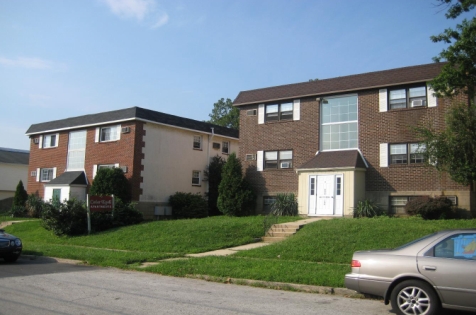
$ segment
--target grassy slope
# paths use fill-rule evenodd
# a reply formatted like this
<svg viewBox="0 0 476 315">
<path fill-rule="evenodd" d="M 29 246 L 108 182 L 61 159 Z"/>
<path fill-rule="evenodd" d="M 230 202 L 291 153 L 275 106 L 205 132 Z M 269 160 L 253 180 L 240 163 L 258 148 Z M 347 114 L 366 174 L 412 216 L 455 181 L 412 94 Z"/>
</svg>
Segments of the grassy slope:
<svg viewBox="0 0 476 315">
<path fill-rule="evenodd" d="M 261 248 L 242 252 L 226 257 L 208 257 L 169 261 L 164 261 L 157 265 L 148 267 L 146 271 L 176 276 L 197 275 L 204 275 L 306 284 L 342 287 L 345 273 L 350 271 L 349 263 L 353 252 L 359 250 L 382 248 L 392 248 L 435 231 L 444 229 L 476 227 L 476 219 L 470 220 L 426 221 L 414 218 L 404 219 L 380 218 L 378 219 L 339 219 L 320 221 L 307 225 L 294 236 L 285 241 Z M 9 232 L 23 238 L 25 253 L 84 260 L 91 264 L 124 268 L 133 268 L 145 261 L 158 261 L 165 258 L 180 257 L 187 253 L 195 253 L 249 243 L 263 235 L 263 217 L 230 218 L 225 216 L 196 220 L 158 221 L 109 231 L 89 236 L 73 237 L 57 237 L 42 228 L 38 222 L 27 222 L 7 227 Z M 286 217 L 282 222 L 294 220 Z"/>
</svg>

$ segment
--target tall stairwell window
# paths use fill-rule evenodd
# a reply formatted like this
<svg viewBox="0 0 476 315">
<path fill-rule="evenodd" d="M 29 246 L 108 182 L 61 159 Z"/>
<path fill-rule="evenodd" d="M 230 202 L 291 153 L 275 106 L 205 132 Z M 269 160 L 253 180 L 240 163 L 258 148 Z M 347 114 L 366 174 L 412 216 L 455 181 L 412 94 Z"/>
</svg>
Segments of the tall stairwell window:
<svg viewBox="0 0 476 315">
<path fill-rule="evenodd" d="M 321 151 L 332 150 L 341 150 L 358 148 L 358 99 L 357 95 L 345 95 L 345 96 L 321 98 Z"/>
<path fill-rule="evenodd" d="M 69 137 L 68 149 L 67 166 L 67 171 L 76 170 L 84 170 L 85 155 L 86 141 L 86 130 L 82 130 L 80 131 L 76 131 L 70 132 Z"/>
</svg>

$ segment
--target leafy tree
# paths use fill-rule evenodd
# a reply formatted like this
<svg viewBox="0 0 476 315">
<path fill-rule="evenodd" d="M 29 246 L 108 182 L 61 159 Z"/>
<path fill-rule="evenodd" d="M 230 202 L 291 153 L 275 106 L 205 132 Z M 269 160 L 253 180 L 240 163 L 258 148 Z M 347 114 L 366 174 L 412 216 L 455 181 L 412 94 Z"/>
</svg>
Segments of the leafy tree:
<svg viewBox="0 0 476 315">
<path fill-rule="evenodd" d="M 222 172 L 225 161 L 221 156 L 217 155 L 218 156 L 213 157 L 207 169 L 204 173 L 206 178 L 208 181 L 208 191 L 207 195 L 208 199 L 208 215 L 212 216 L 214 215 L 218 215 L 222 214 L 218 208 L 217 203 L 219 193 L 218 192 L 218 188 L 220 183 L 222 179 Z"/>
<path fill-rule="evenodd" d="M 439 35 L 430 37 L 433 42 L 441 42 L 449 44 L 448 48 L 443 50 L 437 57 L 433 58 L 437 63 L 443 60 L 449 62 L 443 68 L 441 73 L 430 83 L 438 96 L 453 96 L 462 93 L 468 95 L 468 106 L 475 96 L 476 78 L 476 16 L 470 20 L 464 19 L 461 23 L 456 25 L 456 29 L 449 28 Z M 455 19 L 464 12 L 468 12 L 476 7 L 476 0 L 459 0 L 453 3 L 454 0 L 439 0 L 440 5 L 448 4 L 448 10 L 445 16 L 449 19 Z"/>
<path fill-rule="evenodd" d="M 21 180 L 20 180 L 16 187 L 16 190 L 14 195 L 13 204 L 14 208 L 15 206 L 20 207 L 24 207 L 26 202 L 28 198 L 28 195 Z"/>
<path fill-rule="evenodd" d="M 219 185 L 218 190 L 219 194 L 217 204 L 220 211 L 225 214 L 231 216 L 243 216 L 252 214 L 254 210 L 254 205 L 255 197 L 248 183 L 244 179 L 242 173 L 242 167 L 240 162 L 237 158 L 235 153 L 231 153 L 223 168 L 222 175 L 222 179 Z"/>
<path fill-rule="evenodd" d="M 125 176 L 121 168 L 102 168 L 98 170 L 98 171 L 89 191 L 89 195 L 110 195 L 112 194 L 124 202 L 128 202 L 131 200 L 130 189 L 130 185 L 128 180 Z"/>
<path fill-rule="evenodd" d="M 233 102 L 228 97 L 226 100 L 222 98 L 215 103 L 214 102 L 214 107 L 211 114 L 208 115 L 211 119 L 207 122 L 221 126 L 230 128 L 239 129 L 239 109 L 233 106 Z"/>
<path fill-rule="evenodd" d="M 462 93 L 467 96 L 467 104 L 453 104 L 446 114 L 446 122 L 444 131 L 437 132 L 430 127 L 419 127 L 415 128 L 426 147 L 425 153 L 426 161 L 435 166 L 440 171 L 447 172 L 454 181 L 461 184 L 470 186 L 472 191 L 476 177 L 476 109 L 474 101 L 476 82 L 476 18 L 474 17 L 469 21 L 464 19 L 461 24 L 457 24 L 456 30 L 449 28 L 439 35 L 430 37 L 433 42 L 442 42 L 451 44 L 433 59 L 437 62 L 443 60 L 447 61 L 441 72 L 431 83 L 434 90 L 439 97 L 453 97 Z M 445 16 L 449 19 L 453 19 L 459 16 L 464 12 L 468 12 L 476 7 L 476 0 L 439 0 L 441 6 L 447 4 L 448 10 Z"/>
</svg>

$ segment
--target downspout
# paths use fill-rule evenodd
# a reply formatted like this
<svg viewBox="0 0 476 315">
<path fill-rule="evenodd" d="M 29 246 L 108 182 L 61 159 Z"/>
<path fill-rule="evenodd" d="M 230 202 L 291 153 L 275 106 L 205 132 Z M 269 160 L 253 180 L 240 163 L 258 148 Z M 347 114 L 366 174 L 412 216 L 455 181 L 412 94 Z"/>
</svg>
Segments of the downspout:
<svg viewBox="0 0 476 315">
<path fill-rule="evenodd" d="M 210 160 L 210 143 L 211 143 L 214 136 L 214 127 L 211 127 L 211 135 L 208 135 L 208 141 L 207 158 L 207 169 L 209 172 Z M 206 192 L 208 196 L 209 190 L 209 180 L 207 180 L 207 185 Z"/>
</svg>

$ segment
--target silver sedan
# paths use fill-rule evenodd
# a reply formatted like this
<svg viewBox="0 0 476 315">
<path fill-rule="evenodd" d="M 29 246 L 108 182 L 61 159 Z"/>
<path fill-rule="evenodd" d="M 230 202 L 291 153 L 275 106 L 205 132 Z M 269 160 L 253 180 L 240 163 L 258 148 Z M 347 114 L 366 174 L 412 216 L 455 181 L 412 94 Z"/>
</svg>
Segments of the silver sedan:
<svg viewBox="0 0 476 315">
<path fill-rule="evenodd" d="M 441 231 L 424 237 L 392 250 L 376 250 L 355 252 L 352 259 L 352 272 L 345 276 L 345 287 L 362 293 L 384 297 L 385 304 L 391 303 L 393 309 L 399 314 L 413 314 L 428 315 L 437 314 L 441 308 L 476 311 L 476 228 L 466 230 L 453 230 Z"/>
</svg>

